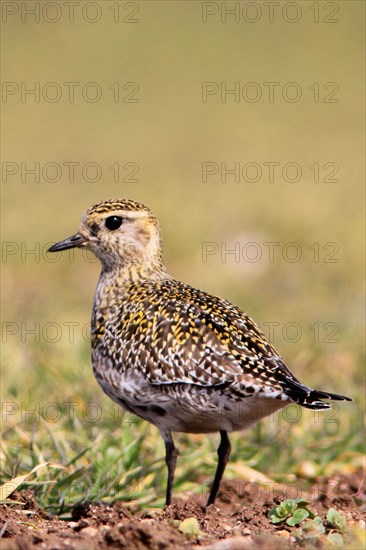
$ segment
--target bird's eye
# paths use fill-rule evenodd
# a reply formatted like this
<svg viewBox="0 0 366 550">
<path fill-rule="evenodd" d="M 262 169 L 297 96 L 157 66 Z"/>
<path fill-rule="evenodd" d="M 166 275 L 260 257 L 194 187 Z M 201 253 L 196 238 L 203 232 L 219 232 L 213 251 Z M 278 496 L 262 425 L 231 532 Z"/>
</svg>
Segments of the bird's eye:
<svg viewBox="0 0 366 550">
<path fill-rule="evenodd" d="M 118 229 L 121 225 L 123 220 L 122 221 L 122 217 L 118 216 L 111 216 L 107 218 L 106 217 L 105 224 L 106 228 L 113 231 L 114 230 Z"/>
</svg>

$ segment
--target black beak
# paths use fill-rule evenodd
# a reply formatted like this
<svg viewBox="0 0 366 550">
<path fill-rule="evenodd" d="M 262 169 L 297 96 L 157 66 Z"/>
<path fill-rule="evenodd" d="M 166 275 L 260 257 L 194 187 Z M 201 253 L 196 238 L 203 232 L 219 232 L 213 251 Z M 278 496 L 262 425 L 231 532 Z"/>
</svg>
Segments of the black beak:
<svg viewBox="0 0 366 550">
<path fill-rule="evenodd" d="M 72 248 L 79 247 L 86 243 L 87 239 L 85 237 L 78 233 L 76 233 L 76 234 L 66 239 L 55 244 L 48 249 L 48 252 L 56 252 Z"/>
</svg>

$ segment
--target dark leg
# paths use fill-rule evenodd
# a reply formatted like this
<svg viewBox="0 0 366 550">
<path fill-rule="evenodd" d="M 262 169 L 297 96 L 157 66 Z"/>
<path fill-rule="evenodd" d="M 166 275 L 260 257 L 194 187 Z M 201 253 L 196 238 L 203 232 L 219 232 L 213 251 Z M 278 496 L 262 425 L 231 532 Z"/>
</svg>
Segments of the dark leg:
<svg viewBox="0 0 366 550">
<path fill-rule="evenodd" d="M 206 507 L 212 504 L 214 504 L 226 466 L 230 456 L 231 450 L 231 445 L 226 431 L 220 431 L 221 439 L 220 444 L 217 451 L 218 457 L 218 462 L 216 471 L 214 479 L 206 506 Z"/>
<path fill-rule="evenodd" d="M 167 482 L 166 497 L 166 501 L 165 506 L 169 506 L 171 504 L 172 490 L 175 470 L 178 453 L 178 451 L 174 444 L 170 431 L 163 431 L 162 434 L 165 444 L 166 454 L 165 458 L 168 470 Z"/>
</svg>

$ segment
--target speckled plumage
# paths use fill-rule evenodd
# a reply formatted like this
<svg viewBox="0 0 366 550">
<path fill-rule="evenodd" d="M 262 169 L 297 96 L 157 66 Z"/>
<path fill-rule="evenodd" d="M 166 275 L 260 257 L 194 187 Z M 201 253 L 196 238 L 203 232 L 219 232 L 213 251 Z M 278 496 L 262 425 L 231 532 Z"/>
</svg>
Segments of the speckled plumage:
<svg viewBox="0 0 366 550">
<path fill-rule="evenodd" d="M 177 453 L 171 435 L 173 431 L 195 433 L 220 432 L 219 463 L 208 504 L 214 501 L 230 451 L 227 432 L 247 428 L 262 418 L 292 402 L 313 409 L 326 409 L 330 406 L 321 399 L 349 400 L 349 398 L 311 389 L 299 382 L 290 372 L 257 325 L 241 310 L 226 300 L 211 295 L 174 279 L 168 274 L 163 264 L 160 229 L 156 218 L 146 206 L 131 200 L 107 200 L 88 209 L 82 218 L 79 233 L 51 247 L 55 251 L 76 246 L 90 248 L 102 262 L 102 270 L 95 296 L 92 318 L 92 360 L 94 373 L 103 390 L 116 402 L 129 411 L 156 425 L 160 430 L 166 443 L 168 471 L 167 505 L 170 503 L 172 484 Z M 121 220 L 120 226 L 115 229 L 108 229 L 107 224 L 118 225 Z"/>
</svg>

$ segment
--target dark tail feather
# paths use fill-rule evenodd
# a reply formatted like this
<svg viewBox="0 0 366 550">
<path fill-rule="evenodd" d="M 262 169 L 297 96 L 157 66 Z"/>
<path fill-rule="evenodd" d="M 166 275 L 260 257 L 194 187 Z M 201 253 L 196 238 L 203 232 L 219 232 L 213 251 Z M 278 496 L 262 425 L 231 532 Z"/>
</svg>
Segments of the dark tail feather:
<svg viewBox="0 0 366 550">
<path fill-rule="evenodd" d="M 302 403 L 300 400 L 299 404 L 307 408 L 315 410 L 323 410 L 330 409 L 331 405 L 318 400 L 319 399 L 333 400 L 342 401 L 353 401 L 352 399 L 346 396 L 341 395 L 328 392 L 324 392 L 316 390 L 310 390 L 308 397 L 307 395 Z"/>
<path fill-rule="evenodd" d="M 320 391 L 318 390 L 312 390 L 309 395 L 316 399 L 325 399 L 343 401 L 353 401 L 353 399 L 343 395 Z"/>
<path fill-rule="evenodd" d="M 326 410 L 331 408 L 330 403 L 324 403 L 321 399 L 329 400 L 348 401 L 354 401 L 350 398 L 342 395 L 317 390 L 313 390 L 295 380 L 292 380 L 287 378 L 285 383 L 281 383 L 287 395 L 296 403 L 306 408 L 317 410 Z"/>
</svg>

